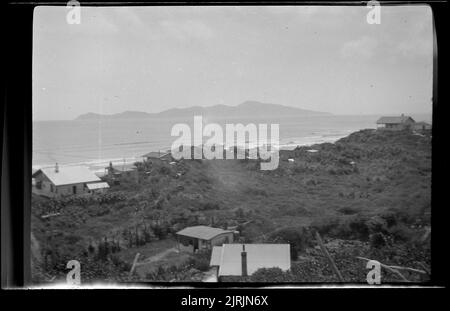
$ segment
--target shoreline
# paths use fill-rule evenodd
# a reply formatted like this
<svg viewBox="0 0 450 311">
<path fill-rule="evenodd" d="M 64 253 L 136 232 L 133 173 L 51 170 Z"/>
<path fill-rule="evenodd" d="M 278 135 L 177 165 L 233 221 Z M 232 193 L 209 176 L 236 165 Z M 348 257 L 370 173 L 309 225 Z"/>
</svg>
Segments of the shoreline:
<svg viewBox="0 0 450 311">
<path fill-rule="evenodd" d="M 312 135 L 299 138 L 288 138 L 281 140 L 286 142 L 278 144 L 278 149 L 288 151 L 300 147 L 310 146 L 325 143 L 334 143 L 338 140 L 358 131 L 346 130 L 345 133 L 335 134 Z M 133 163 L 143 160 L 142 154 L 123 158 L 116 157 L 97 159 L 93 158 L 82 161 L 64 163 L 63 161 L 57 163 L 61 166 L 87 166 L 90 170 L 97 171 L 103 171 L 105 167 L 109 165 L 110 161 L 114 165 L 119 166 L 123 164 L 127 165 Z M 42 168 L 53 167 L 56 163 L 44 163 L 38 164 L 32 163 L 32 169 L 35 170 Z M 164 148 L 162 149 L 166 150 L 170 149 L 170 147 Z M 243 145 L 236 144 L 237 148 L 238 147 Z M 150 150 L 147 152 L 154 151 L 159 151 L 157 150 Z M 250 143 L 248 144 L 250 149 L 251 149 Z"/>
</svg>

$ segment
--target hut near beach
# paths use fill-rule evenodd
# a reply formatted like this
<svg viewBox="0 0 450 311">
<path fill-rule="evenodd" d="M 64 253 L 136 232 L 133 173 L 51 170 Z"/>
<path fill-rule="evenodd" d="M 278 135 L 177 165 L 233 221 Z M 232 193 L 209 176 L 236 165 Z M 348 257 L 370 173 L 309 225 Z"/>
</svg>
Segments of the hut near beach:
<svg viewBox="0 0 450 311">
<path fill-rule="evenodd" d="M 85 166 L 64 166 L 60 167 L 57 163 L 54 167 L 40 168 L 31 175 L 34 180 L 32 190 L 33 193 L 49 197 L 55 197 L 73 195 L 91 194 L 106 191 L 109 187 L 108 183 L 102 181 L 95 173 Z"/>
<path fill-rule="evenodd" d="M 212 247 L 226 243 L 232 243 L 234 238 L 234 231 L 199 225 L 201 226 L 194 226 L 185 228 L 181 230 L 176 233 L 178 244 L 178 249 L 181 251 L 185 251 L 193 253 L 207 249 L 212 250 Z"/>
<path fill-rule="evenodd" d="M 384 116 L 378 119 L 376 123 L 378 129 L 391 130 L 399 130 L 412 129 L 415 123 L 415 120 L 409 116 L 405 116 L 403 113 L 401 116 Z"/>
</svg>

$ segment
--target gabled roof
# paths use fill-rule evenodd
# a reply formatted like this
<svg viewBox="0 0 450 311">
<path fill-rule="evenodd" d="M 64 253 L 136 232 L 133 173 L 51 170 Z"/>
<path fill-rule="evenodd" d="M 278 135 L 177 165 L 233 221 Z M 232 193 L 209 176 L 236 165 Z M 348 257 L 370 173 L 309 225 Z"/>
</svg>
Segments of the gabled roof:
<svg viewBox="0 0 450 311">
<path fill-rule="evenodd" d="M 414 122 L 414 121 L 411 117 L 407 116 L 385 116 L 378 119 L 379 120 L 375 123 L 380 124 L 400 124 L 405 122 L 409 120 L 409 119 Z"/>
<path fill-rule="evenodd" d="M 249 276 L 261 268 L 279 268 L 284 271 L 289 270 L 291 265 L 290 258 L 290 244 L 245 244 L 245 250 L 247 254 L 247 272 Z M 220 247 L 214 246 L 210 263 L 211 266 L 219 266 L 218 276 L 242 276 L 242 264 L 241 253 L 243 249 L 243 244 L 224 244 Z"/>
<path fill-rule="evenodd" d="M 94 182 L 101 181 L 101 180 L 95 173 L 84 166 L 60 166 L 58 172 L 55 171 L 55 167 L 42 168 L 35 172 L 32 177 L 36 176 L 41 172 L 56 186 L 71 184 Z"/>
<path fill-rule="evenodd" d="M 179 235 L 196 238 L 205 240 L 209 240 L 221 234 L 226 233 L 234 232 L 235 231 L 228 230 L 224 230 L 219 228 L 215 228 L 207 226 L 195 226 L 191 227 L 188 227 L 184 229 L 177 232 L 176 234 Z"/>
<path fill-rule="evenodd" d="M 168 152 L 157 152 L 153 151 L 151 152 L 150 152 L 146 154 L 142 155 L 142 157 L 151 158 L 161 158 L 165 156 L 171 154 Z"/>
</svg>

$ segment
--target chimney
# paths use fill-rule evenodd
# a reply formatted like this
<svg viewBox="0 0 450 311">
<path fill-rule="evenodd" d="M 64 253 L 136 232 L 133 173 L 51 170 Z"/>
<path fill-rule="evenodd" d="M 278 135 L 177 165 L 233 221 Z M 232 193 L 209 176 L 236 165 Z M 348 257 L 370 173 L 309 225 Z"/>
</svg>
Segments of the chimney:
<svg viewBox="0 0 450 311">
<path fill-rule="evenodd" d="M 245 250 L 245 246 L 243 243 L 243 249 L 241 253 L 241 261 L 242 269 L 241 267 L 242 272 L 242 276 L 246 276 L 248 275 L 247 268 L 247 252 Z"/>
<path fill-rule="evenodd" d="M 58 173 L 59 171 L 59 167 L 57 162 L 55 165 L 55 172 Z"/>
</svg>

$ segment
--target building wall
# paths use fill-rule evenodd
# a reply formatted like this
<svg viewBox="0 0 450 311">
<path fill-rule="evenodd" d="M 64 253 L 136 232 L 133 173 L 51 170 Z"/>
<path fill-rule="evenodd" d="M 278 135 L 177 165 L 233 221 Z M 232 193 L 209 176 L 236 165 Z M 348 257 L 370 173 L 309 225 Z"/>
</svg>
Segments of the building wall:
<svg viewBox="0 0 450 311">
<path fill-rule="evenodd" d="M 32 192 L 36 193 L 36 194 L 48 196 L 52 197 L 55 196 L 56 187 L 53 184 L 46 176 L 41 173 L 36 176 L 35 177 L 35 184 L 33 188 L 32 187 Z"/>
<path fill-rule="evenodd" d="M 190 252 L 194 252 L 198 245 L 198 250 L 207 250 L 212 249 L 213 246 L 220 246 L 225 243 L 232 243 L 234 238 L 233 232 L 221 234 L 215 237 L 210 240 L 206 240 L 186 237 L 182 236 L 177 236 L 178 242 L 178 248 L 182 251 Z"/>
<path fill-rule="evenodd" d="M 383 126 L 382 126 L 378 128 L 389 130 L 402 130 L 410 128 L 413 126 L 413 122 L 409 121 L 408 122 L 395 124 L 386 124 Z"/>
<path fill-rule="evenodd" d="M 416 124 L 415 126 L 414 124 L 414 129 L 419 131 L 424 130 L 431 130 L 431 125 L 425 124 Z"/>
<path fill-rule="evenodd" d="M 87 189 L 85 193 L 93 194 L 94 193 L 99 194 L 103 194 L 107 192 L 108 190 L 108 188 L 101 188 L 99 189 L 89 190 Z"/>
<path fill-rule="evenodd" d="M 233 240 L 234 236 L 232 232 L 228 232 L 230 233 L 225 233 L 217 236 L 210 240 L 210 246 L 211 248 L 214 246 L 221 246 L 222 244 L 229 243 L 233 243 Z"/>
<path fill-rule="evenodd" d="M 35 178 L 36 182 L 34 186 L 32 188 L 32 192 L 36 194 L 41 195 L 52 197 L 56 195 L 55 191 L 55 187 L 53 187 L 53 192 L 51 191 L 52 189 L 52 183 L 46 180 L 43 180 L 39 178 Z M 40 184 L 40 187 L 38 187 L 38 184 Z"/>
<path fill-rule="evenodd" d="M 84 188 L 84 183 L 77 183 L 79 184 L 62 185 L 57 187 L 57 194 L 61 196 L 68 195 L 74 195 L 73 191 L 73 187 L 76 187 L 76 195 L 78 195 L 83 194 L 88 192 L 88 190 L 85 186 Z"/>
<path fill-rule="evenodd" d="M 178 247 L 180 251 L 193 253 L 194 251 L 194 247 L 195 241 L 196 239 L 183 236 L 177 236 L 178 246 Z"/>
</svg>

